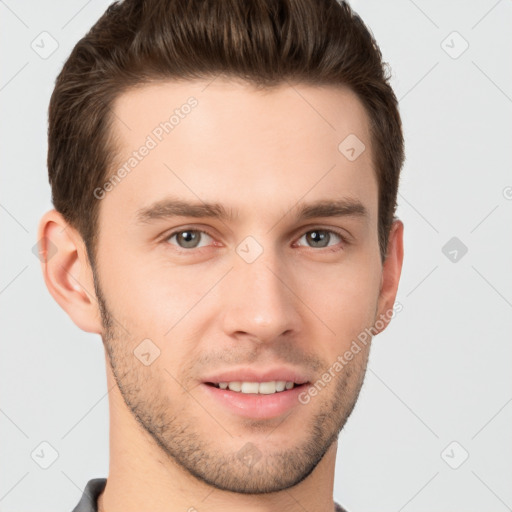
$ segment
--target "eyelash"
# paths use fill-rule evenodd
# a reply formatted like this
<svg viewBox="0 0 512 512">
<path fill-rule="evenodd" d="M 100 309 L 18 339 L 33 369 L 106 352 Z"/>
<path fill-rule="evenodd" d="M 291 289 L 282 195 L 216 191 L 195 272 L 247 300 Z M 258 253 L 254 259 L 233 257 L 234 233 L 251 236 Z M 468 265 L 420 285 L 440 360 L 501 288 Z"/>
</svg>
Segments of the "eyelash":
<svg viewBox="0 0 512 512">
<path fill-rule="evenodd" d="M 309 229 L 302 234 L 298 239 L 299 240 L 305 235 L 312 232 L 317 231 L 333 234 L 339 237 L 341 241 L 344 245 L 348 245 L 349 243 L 346 237 L 339 231 L 331 229 L 317 227 L 315 228 Z M 169 240 L 178 234 L 189 231 L 196 233 L 206 234 L 213 239 L 215 238 L 206 230 L 182 228 L 172 232 L 163 239 L 163 241 L 169 244 Z M 203 252 L 201 251 L 207 247 L 185 249 L 175 245 L 176 252 L 184 254 L 182 253 Z M 312 250 L 322 250 L 329 252 L 336 252 L 343 249 L 339 248 L 336 249 L 331 246 L 320 248 L 306 247 Z"/>
</svg>

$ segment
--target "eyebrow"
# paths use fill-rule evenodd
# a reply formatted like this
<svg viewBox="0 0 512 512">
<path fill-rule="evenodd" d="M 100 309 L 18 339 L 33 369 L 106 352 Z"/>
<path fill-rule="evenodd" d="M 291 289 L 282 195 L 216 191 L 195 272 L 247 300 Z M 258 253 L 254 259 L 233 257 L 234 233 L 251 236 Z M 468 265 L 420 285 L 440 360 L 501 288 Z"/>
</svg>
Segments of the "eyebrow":
<svg viewBox="0 0 512 512">
<path fill-rule="evenodd" d="M 233 221 L 237 216 L 237 211 L 233 208 L 228 209 L 219 203 L 191 203 L 177 199 L 169 198 L 157 202 L 150 206 L 137 211 L 136 218 L 138 223 L 148 223 L 156 220 L 167 219 L 175 217 L 214 218 L 224 221 Z M 361 217 L 368 217 L 368 210 L 359 200 L 347 198 L 336 200 L 320 200 L 309 203 L 300 203 L 290 210 L 296 209 L 296 220 L 304 220 L 321 217 L 344 217 L 348 216 Z"/>
</svg>

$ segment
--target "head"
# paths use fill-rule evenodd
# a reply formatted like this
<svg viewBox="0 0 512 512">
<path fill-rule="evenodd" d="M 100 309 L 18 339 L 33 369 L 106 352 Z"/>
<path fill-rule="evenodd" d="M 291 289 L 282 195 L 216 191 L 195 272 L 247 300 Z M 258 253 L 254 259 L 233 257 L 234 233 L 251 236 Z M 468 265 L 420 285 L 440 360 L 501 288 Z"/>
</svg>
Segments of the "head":
<svg viewBox="0 0 512 512">
<path fill-rule="evenodd" d="M 188 473 L 220 489 L 244 493 L 273 492 L 297 484 L 313 471 L 335 440 L 352 411 L 363 381 L 372 336 L 384 329 L 392 316 L 402 261 L 402 223 L 394 217 L 400 170 L 404 157 L 400 116 L 380 52 L 369 30 L 347 4 L 333 1 L 127 1 L 112 4 L 85 37 L 78 42 L 58 77 L 50 103 L 48 165 L 54 208 L 41 221 L 39 237 L 57 246 L 56 254 L 43 263 L 46 281 L 54 297 L 82 329 L 101 334 L 111 370 L 128 410 L 164 453 Z M 221 397 L 220 381 L 275 381 L 281 376 L 301 386 L 254 412 Z M 253 463 L 243 462 L 248 449 Z"/>
</svg>

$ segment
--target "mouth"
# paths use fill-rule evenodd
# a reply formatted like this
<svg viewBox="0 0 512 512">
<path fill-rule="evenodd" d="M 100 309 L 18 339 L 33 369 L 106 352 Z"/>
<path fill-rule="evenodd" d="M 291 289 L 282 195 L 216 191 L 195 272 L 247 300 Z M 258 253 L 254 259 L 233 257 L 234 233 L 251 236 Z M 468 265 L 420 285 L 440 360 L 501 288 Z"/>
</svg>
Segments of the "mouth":
<svg viewBox="0 0 512 512">
<path fill-rule="evenodd" d="M 229 390 L 238 393 L 246 394 L 267 395 L 286 392 L 295 388 L 308 385 L 306 383 L 298 383 L 291 381 L 280 380 L 274 381 L 255 382 L 249 381 L 214 382 L 205 382 L 205 384 L 222 390 Z"/>
<path fill-rule="evenodd" d="M 303 414 L 308 410 L 302 404 L 300 397 L 309 386 L 309 382 L 297 382 L 290 380 L 239 381 L 225 380 L 219 382 L 205 381 L 200 388 L 206 399 L 211 402 L 214 407 L 236 417 L 247 418 L 254 420 L 270 420 L 288 415 L 292 412 Z"/>
<path fill-rule="evenodd" d="M 262 368 L 250 366 L 226 369 L 203 377 L 200 388 L 206 397 L 212 404 L 231 415 L 254 419 L 272 419 L 291 412 L 295 409 L 303 414 L 305 410 L 300 399 L 301 395 L 313 380 L 313 375 L 300 369 L 285 365 Z M 296 408 L 301 404 L 301 409 Z"/>
</svg>

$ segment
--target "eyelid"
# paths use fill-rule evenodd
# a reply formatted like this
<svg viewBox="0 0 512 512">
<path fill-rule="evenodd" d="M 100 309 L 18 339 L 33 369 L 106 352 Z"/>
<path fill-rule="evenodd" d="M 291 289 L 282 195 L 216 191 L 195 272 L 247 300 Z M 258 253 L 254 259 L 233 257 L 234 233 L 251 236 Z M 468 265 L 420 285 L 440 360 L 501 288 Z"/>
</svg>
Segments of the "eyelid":
<svg viewBox="0 0 512 512">
<path fill-rule="evenodd" d="M 341 242 L 337 244 L 319 248 L 311 247 L 306 245 L 302 245 L 299 247 L 304 247 L 305 249 L 317 252 L 322 252 L 322 250 L 328 251 L 332 251 L 341 250 L 346 246 L 350 244 L 350 238 L 341 231 L 337 229 L 318 226 L 314 227 L 310 227 L 304 231 L 305 230 L 301 231 L 302 234 L 298 237 L 296 242 L 294 242 L 294 245 L 304 236 L 308 233 L 315 231 L 320 231 L 329 233 L 335 235 L 340 238 Z M 341 244 L 343 247 L 337 247 Z"/>
<path fill-rule="evenodd" d="M 311 224 L 306 226 L 302 226 L 298 231 L 300 235 L 297 239 L 301 237 L 305 234 L 315 230 L 328 232 L 333 233 L 340 237 L 344 243 L 351 243 L 352 239 L 352 235 L 344 229 L 339 227 L 320 225 L 322 224 Z"/>
<path fill-rule="evenodd" d="M 180 233 L 188 231 L 193 231 L 199 233 L 204 234 L 215 240 L 215 236 L 211 234 L 208 230 L 195 227 L 186 226 L 175 229 L 170 232 L 163 235 L 162 240 L 164 242 L 168 242 L 170 238 Z M 175 246 L 178 251 L 185 252 L 199 251 L 207 247 L 202 247 L 189 249 L 185 249 L 178 246 Z"/>
<path fill-rule="evenodd" d="M 301 238 L 308 233 L 317 230 L 332 233 L 339 237 L 344 245 L 347 245 L 351 243 L 351 236 L 339 228 L 320 226 L 322 225 L 311 224 L 313 225 L 304 226 L 298 231 L 299 235 L 295 239 L 294 245 Z M 168 242 L 168 240 L 177 234 L 187 231 L 192 231 L 204 234 L 215 240 L 215 236 L 210 233 L 207 229 L 202 229 L 196 226 L 183 226 L 163 235 L 162 240 L 164 242 Z M 178 252 L 192 253 L 190 252 L 199 252 L 208 247 L 203 247 L 187 249 L 176 246 L 175 247 Z M 318 249 L 314 247 L 299 246 L 316 251 L 323 249 L 331 249 L 336 246 L 330 246 Z"/>
</svg>

